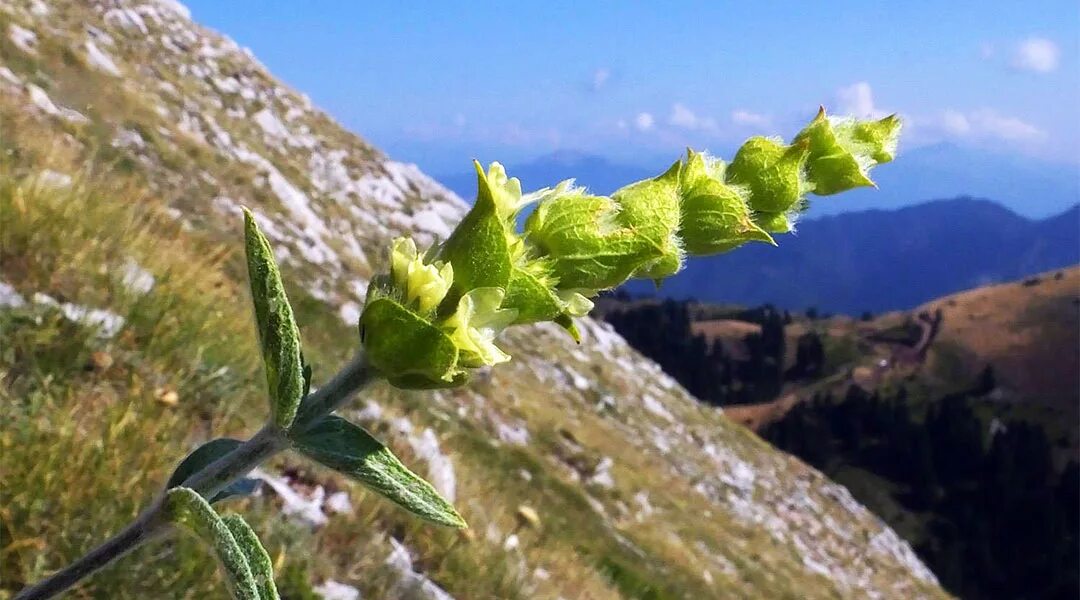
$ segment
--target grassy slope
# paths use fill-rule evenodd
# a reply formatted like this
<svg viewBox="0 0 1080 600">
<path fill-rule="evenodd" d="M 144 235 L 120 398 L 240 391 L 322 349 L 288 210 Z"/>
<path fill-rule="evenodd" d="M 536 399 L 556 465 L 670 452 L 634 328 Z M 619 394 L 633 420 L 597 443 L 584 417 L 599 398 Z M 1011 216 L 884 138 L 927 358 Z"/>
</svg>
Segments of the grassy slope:
<svg viewBox="0 0 1080 600">
<path fill-rule="evenodd" d="M 0 255 L 3 279 L 28 299 L 40 291 L 63 301 L 112 310 L 127 320 L 120 334 L 109 340 L 41 305 L 0 311 L 0 419 L 0 517 L 4 568 L 0 588 L 8 592 L 69 561 L 132 517 L 193 443 L 220 435 L 244 436 L 257 428 L 264 400 L 237 241 L 239 222 L 216 211 L 210 198 L 239 197 L 281 225 L 288 213 L 258 167 L 237 161 L 181 127 L 180 99 L 148 91 L 164 81 L 190 99 L 206 97 L 206 80 L 183 74 L 154 47 L 103 22 L 98 11 L 55 2 L 45 25 L 23 9 L 0 13 L 0 58 L 21 84 L 0 83 Z M 652 597 L 857 597 L 867 588 L 893 594 L 939 596 L 937 587 L 912 578 L 907 562 L 858 542 L 884 534 L 880 523 L 819 475 L 695 402 L 603 328 L 589 326 L 580 349 L 548 327 L 517 330 L 506 337 L 516 360 L 465 389 L 437 394 L 374 390 L 367 400 L 382 407 L 383 418 L 369 423 L 410 464 L 423 465 L 392 423 L 403 418 L 418 430 L 429 426 L 454 465 L 459 509 L 474 528 L 468 535 L 427 527 L 334 475 L 292 458 L 270 466 L 303 482 L 348 491 L 357 510 L 316 531 L 280 517 L 273 495 L 239 501 L 233 507 L 253 517 L 293 598 L 310 592 L 310 584 L 330 577 L 358 586 L 366 597 L 384 597 L 394 589 L 395 577 L 384 565 L 390 535 L 406 544 L 417 559 L 414 566 L 457 597 Z M 303 182 L 308 164 L 291 160 L 299 152 L 261 139 L 245 117 L 229 117 L 212 101 L 200 105 L 201 113 L 226 125 L 231 138 L 267 156 L 283 176 L 303 187 L 324 222 L 351 228 L 326 240 L 343 259 L 335 269 L 301 262 L 303 241 L 293 236 L 280 240 L 306 347 L 320 382 L 348 356 L 357 341 L 337 313 L 352 281 L 369 276 L 384 241 L 395 231 L 355 221 L 355 206 L 331 201 Z M 194 544 L 154 544 L 86 583 L 75 597 L 214 597 L 223 593 L 217 581 L 203 581 L 212 564 Z M 323 145 L 345 149 L 350 168 L 379 173 L 381 155 L 315 111 L 302 118 Z M 111 32 L 130 79 L 121 83 L 89 66 L 81 46 L 85 22 Z M 24 85 L 37 84 L 57 103 L 81 111 L 90 121 L 77 124 L 32 108 Z M 155 275 L 155 288 L 146 295 L 132 294 L 120 281 L 121 266 L 131 258 Z M 380 224 L 419 210 L 427 200 L 414 189 L 404 204 L 384 213 L 362 197 L 367 216 Z M 39 33 L 36 54 L 21 53 L 5 33 L 14 21 Z M 260 82 L 268 77 L 238 54 L 225 54 L 217 61 Z M 74 188 L 49 188 L 38 175 L 45 169 L 77 175 Z M 530 442 L 520 446 L 498 440 L 500 424 L 526 427 Z M 585 482 L 605 457 L 613 458 L 612 488 Z M 537 508 L 540 528 L 521 528 L 515 513 L 520 504 Z M 137 131 L 144 147 L 127 149 L 113 144 L 121 130 Z M 221 98 L 251 114 L 261 108 L 224 93 Z M 97 351 L 113 360 L 107 368 L 88 367 Z M 672 416 L 646 408 L 645 395 L 654 397 Z M 502 547 L 512 531 L 522 542 L 516 551 Z M 170 391 L 178 393 L 176 407 L 159 401 Z M 347 251 L 356 238 L 366 255 Z"/>
</svg>

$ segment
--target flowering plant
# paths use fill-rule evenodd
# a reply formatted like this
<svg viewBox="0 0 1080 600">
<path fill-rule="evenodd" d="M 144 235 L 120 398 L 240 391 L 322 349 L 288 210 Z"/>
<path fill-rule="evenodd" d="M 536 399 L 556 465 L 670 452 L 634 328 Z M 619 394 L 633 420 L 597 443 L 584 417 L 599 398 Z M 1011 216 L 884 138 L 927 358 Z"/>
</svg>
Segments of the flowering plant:
<svg viewBox="0 0 1080 600">
<path fill-rule="evenodd" d="M 692 150 L 657 177 L 627 185 L 609 196 L 595 195 L 569 181 L 527 194 L 498 162 L 485 170 L 477 162 L 478 192 L 474 206 L 446 240 L 421 251 L 410 238 L 396 238 L 390 247 L 388 272 L 372 279 L 359 323 L 362 351 L 330 381 L 313 393 L 310 389 L 311 370 L 304 362 L 298 328 L 269 243 L 250 212 L 245 211 L 246 256 L 257 329 L 267 378 L 270 415 L 265 426 L 247 442 L 225 438 L 206 442 L 182 461 L 153 503 L 128 527 L 71 565 L 17 595 L 17 599 L 50 598 L 140 544 L 178 528 L 204 539 L 218 558 L 234 597 L 247 600 L 277 599 L 270 558 L 249 526 L 237 515 L 220 516 L 212 504 L 254 489 L 246 474 L 279 451 L 293 450 L 352 478 L 426 521 L 449 527 L 466 527 L 464 519 L 430 484 L 406 468 L 389 449 L 362 428 L 333 413 L 358 390 L 381 378 L 402 389 L 446 388 L 464 384 L 475 370 L 512 359 L 496 342 L 500 332 L 511 325 L 553 321 L 578 338 L 573 319 L 588 314 L 593 297 L 632 278 L 663 279 L 679 272 L 688 257 L 723 253 L 749 242 L 776 243 L 773 235 L 792 232 L 798 215 L 807 208 L 806 194 L 825 196 L 872 184 L 869 169 L 893 159 L 901 123 L 895 116 L 873 121 L 826 117 L 825 109 L 788 144 L 777 138 L 753 137 L 744 144 L 729 163 Z M 535 203 L 535 209 L 518 232 L 518 213 Z"/>
</svg>

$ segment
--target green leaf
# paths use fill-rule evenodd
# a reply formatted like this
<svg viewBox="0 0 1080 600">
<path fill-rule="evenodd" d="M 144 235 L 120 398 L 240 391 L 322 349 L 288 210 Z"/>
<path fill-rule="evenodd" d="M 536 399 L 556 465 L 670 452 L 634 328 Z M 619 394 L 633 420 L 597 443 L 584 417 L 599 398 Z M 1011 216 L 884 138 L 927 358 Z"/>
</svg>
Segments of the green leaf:
<svg viewBox="0 0 1080 600">
<path fill-rule="evenodd" d="M 218 438 L 202 444 L 181 461 L 167 482 L 165 488 L 170 489 L 181 485 L 190 477 L 239 447 L 243 442 L 239 440 L 228 438 Z M 245 496 L 253 493 L 258 483 L 256 479 L 242 478 L 232 483 L 207 500 L 213 503 L 235 496 Z"/>
<path fill-rule="evenodd" d="M 390 298 L 382 297 L 369 301 L 360 319 L 361 334 L 368 361 L 393 385 L 406 389 L 452 387 L 464 382 L 458 371 L 458 349 L 448 335 L 427 321 Z"/>
<path fill-rule="evenodd" d="M 451 504 L 441 497 L 429 483 L 406 468 L 391 451 L 360 427 L 336 416 L 328 416 L 318 421 L 292 441 L 299 451 L 320 463 L 349 476 L 409 511 L 430 522 L 463 529 L 467 525 Z"/>
<path fill-rule="evenodd" d="M 189 488 L 180 487 L 169 490 L 166 495 L 166 512 L 171 522 L 187 529 L 208 544 L 214 551 L 226 575 L 226 582 L 233 597 L 238 600 L 261 600 L 260 593 L 246 556 L 226 524 L 203 497 Z"/>
<path fill-rule="evenodd" d="M 223 520 L 243 553 L 259 590 L 260 600 L 279 600 L 279 596 L 274 579 L 272 562 L 266 550 L 248 523 L 241 516 L 233 514 L 224 517 Z"/>
<path fill-rule="evenodd" d="M 269 242 L 260 230 L 252 213 L 245 208 L 246 255 L 257 326 L 261 343 L 269 389 L 273 422 L 280 428 L 286 429 L 291 425 L 303 394 L 304 380 L 299 331 Z"/>
</svg>

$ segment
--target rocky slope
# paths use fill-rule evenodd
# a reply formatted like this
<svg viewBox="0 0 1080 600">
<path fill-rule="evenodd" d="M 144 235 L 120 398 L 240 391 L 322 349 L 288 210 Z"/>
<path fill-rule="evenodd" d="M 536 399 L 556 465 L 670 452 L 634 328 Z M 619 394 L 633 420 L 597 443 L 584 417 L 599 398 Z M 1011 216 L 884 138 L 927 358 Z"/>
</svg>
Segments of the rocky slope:
<svg viewBox="0 0 1080 600">
<path fill-rule="evenodd" d="M 112 433 L 135 414 L 179 422 L 177 415 L 202 419 L 199 428 L 154 431 L 160 443 L 175 449 L 211 435 L 242 435 L 258 426 L 253 415 L 202 399 L 199 410 L 184 411 L 200 394 L 213 398 L 219 389 L 254 398 L 259 384 L 248 361 L 250 339 L 232 339 L 237 320 L 221 317 L 222 310 L 247 311 L 242 292 L 207 310 L 211 339 L 180 346 L 161 361 L 182 360 L 196 376 L 176 381 L 151 349 L 138 344 L 146 305 L 190 306 L 244 285 L 237 257 L 240 204 L 252 207 L 285 266 L 317 381 L 329 376 L 356 344 L 354 329 L 368 279 L 379 268 L 388 239 L 407 231 L 424 244 L 447 234 L 468 205 L 411 165 L 393 161 L 316 109 L 306 97 L 278 83 L 247 49 L 194 23 L 185 8 L 171 0 L 90 2 L 0 1 L 0 177 L 20 183 L 6 190 L 4 263 L 0 283 L 5 345 L 29 350 L 4 353 L 0 368 L 6 420 L 22 417 L 24 394 L 59 398 L 81 394 L 87 375 L 29 377 L 42 363 L 26 363 L 49 327 L 97 331 L 77 336 L 95 373 L 115 373 L 113 361 L 176 386 L 152 388 L 130 373 L 107 384 L 132 405 L 124 416 L 105 411 L 100 425 Z M 355 487 L 302 463 L 267 466 L 262 496 L 248 502 L 293 588 L 332 598 L 350 597 L 356 587 L 367 597 L 941 597 L 936 580 L 897 536 L 839 486 L 696 401 L 603 324 L 585 320 L 580 347 L 551 326 L 509 331 L 506 346 L 515 359 L 464 389 L 438 393 L 400 393 L 381 388 L 356 404 L 357 414 L 457 503 L 475 533 L 457 536 L 420 527 Z M 4 498 L 0 534 L 20 547 L 50 548 L 56 526 L 18 485 L 29 458 L 19 462 L 16 438 L 3 438 Z M 86 537 L 14 565 L 5 585 L 41 576 L 118 526 L 81 509 L 69 515 Z M 136 580 L 156 597 L 204 597 L 183 569 L 163 575 L 129 558 L 123 569 L 104 572 L 87 589 L 92 596 L 115 580 Z M 49 424 L 18 433 L 38 442 L 33 459 L 56 470 L 43 480 L 77 480 L 77 461 L 62 454 L 72 443 Z M 112 225 L 110 209 L 134 216 L 164 214 L 173 222 L 153 225 L 156 243 Z M 83 264 L 92 253 L 67 258 L 65 244 L 46 245 L 45 238 L 96 248 L 109 239 L 116 263 Z M 210 291 L 198 296 L 173 284 L 174 270 L 206 260 L 209 266 L 190 276 Z M 146 443 L 74 445 L 106 463 Z M 126 292 L 102 295 L 93 290 L 100 277 L 112 277 Z M 179 545 L 151 555 L 158 561 L 173 560 L 190 546 Z M 125 487 L 127 496 L 152 494 L 153 481 Z M 289 514 L 290 529 L 273 525 L 278 507 Z M 46 205 L 62 216 L 31 221 Z M 300 562 L 312 568 L 297 575 L 287 567 Z"/>
</svg>

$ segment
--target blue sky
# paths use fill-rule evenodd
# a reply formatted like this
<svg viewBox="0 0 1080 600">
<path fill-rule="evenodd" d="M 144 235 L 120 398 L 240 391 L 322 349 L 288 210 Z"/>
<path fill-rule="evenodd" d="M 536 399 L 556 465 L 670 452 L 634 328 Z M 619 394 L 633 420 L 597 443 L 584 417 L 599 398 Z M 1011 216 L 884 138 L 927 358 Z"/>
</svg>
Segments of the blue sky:
<svg viewBox="0 0 1080 600">
<path fill-rule="evenodd" d="M 1080 163 L 1080 9 L 1075 1 L 1028 3 L 994 0 L 979 2 L 844 2 L 818 3 L 626 2 L 418 3 L 187 0 L 195 19 L 249 46 L 269 69 L 348 127 L 401 160 L 413 161 L 433 174 L 461 171 L 471 157 L 515 163 L 558 150 L 580 150 L 635 164 L 652 164 L 677 155 L 687 145 L 727 154 L 745 137 L 758 133 L 790 135 L 823 103 L 834 112 L 870 114 L 902 113 L 910 126 L 904 142 L 910 147 L 944 141 L 1060 162 Z"/>
</svg>

